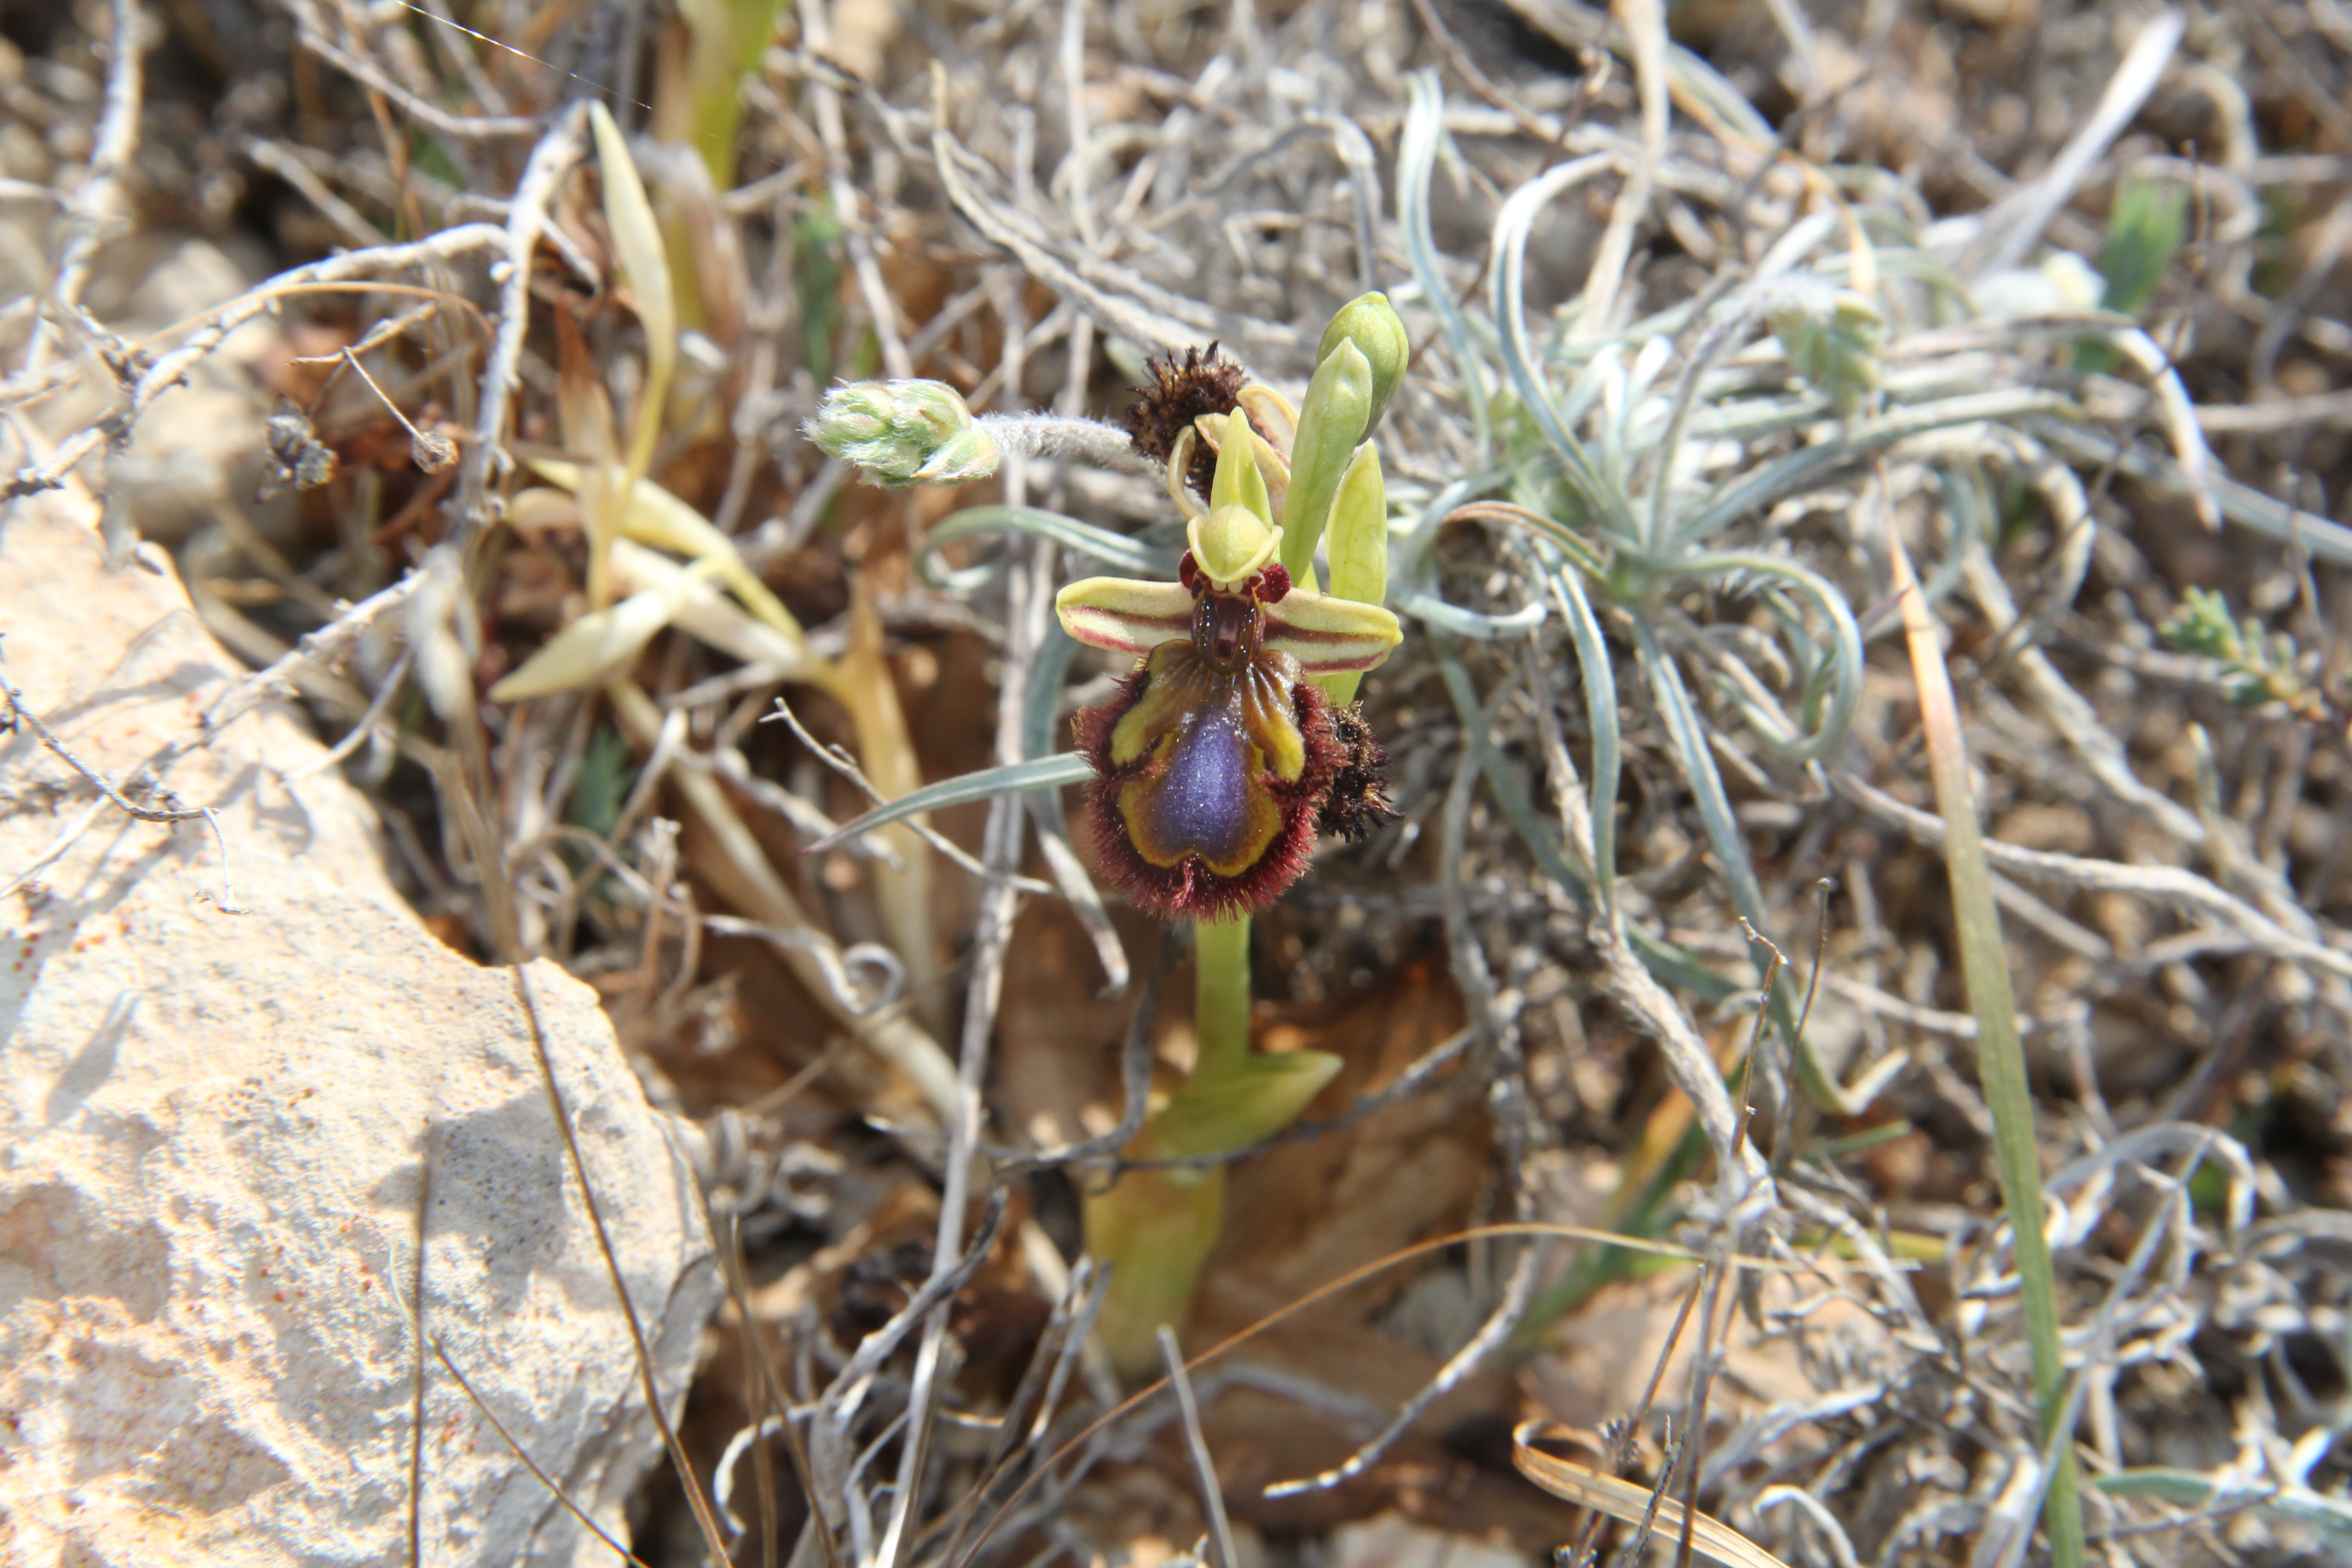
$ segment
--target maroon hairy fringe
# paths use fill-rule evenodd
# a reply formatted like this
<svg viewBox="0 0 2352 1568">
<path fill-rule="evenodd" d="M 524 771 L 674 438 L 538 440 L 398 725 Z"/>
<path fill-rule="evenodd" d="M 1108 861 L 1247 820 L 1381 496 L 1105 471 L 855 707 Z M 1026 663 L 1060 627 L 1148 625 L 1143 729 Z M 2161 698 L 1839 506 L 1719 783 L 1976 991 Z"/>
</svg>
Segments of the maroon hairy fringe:
<svg viewBox="0 0 2352 1568">
<path fill-rule="evenodd" d="M 1259 860 L 1237 877 L 1223 877 L 1191 857 L 1173 868 L 1156 867 L 1139 855 L 1117 808 L 1117 786 L 1141 768 L 1143 758 L 1123 769 L 1111 764 L 1110 736 L 1118 720 L 1141 697 L 1150 669 L 1139 664 L 1110 701 L 1078 712 L 1073 719 L 1074 740 L 1098 775 L 1087 793 L 1087 816 L 1103 877 L 1126 893 L 1132 906 L 1163 919 L 1215 919 L 1256 912 L 1272 905 L 1305 871 L 1313 855 L 1324 797 L 1349 755 L 1335 732 L 1333 711 L 1318 689 L 1301 681 L 1291 694 L 1306 746 L 1306 764 L 1297 782 L 1261 784 L 1283 809 L 1283 828 Z"/>
</svg>

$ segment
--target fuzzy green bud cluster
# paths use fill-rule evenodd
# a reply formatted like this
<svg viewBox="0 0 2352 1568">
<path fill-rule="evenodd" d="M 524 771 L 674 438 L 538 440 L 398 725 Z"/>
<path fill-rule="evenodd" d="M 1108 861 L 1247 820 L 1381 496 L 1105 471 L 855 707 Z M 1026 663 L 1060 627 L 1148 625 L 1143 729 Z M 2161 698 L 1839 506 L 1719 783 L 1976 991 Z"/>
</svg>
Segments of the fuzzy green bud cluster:
<svg viewBox="0 0 2352 1568">
<path fill-rule="evenodd" d="M 962 396 L 950 385 L 932 379 L 849 383 L 832 389 L 803 432 L 827 455 L 857 467 L 875 481 L 892 489 L 929 483 L 956 483 L 985 478 L 996 472 L 1001 454 L 995 439 L 977 426 Z"/>
<path fill-rule="evenodd" d="M 1804 381 L 1825 396 L 1841 417 L 1853 413 L 1879 388 L 1885 319 L 1872 300 L 1854 290 L 1840 289 L 1827 298 L 1808 300 L 1775 313 L 1771 322 L 1783 349 Z"/>
</svg>

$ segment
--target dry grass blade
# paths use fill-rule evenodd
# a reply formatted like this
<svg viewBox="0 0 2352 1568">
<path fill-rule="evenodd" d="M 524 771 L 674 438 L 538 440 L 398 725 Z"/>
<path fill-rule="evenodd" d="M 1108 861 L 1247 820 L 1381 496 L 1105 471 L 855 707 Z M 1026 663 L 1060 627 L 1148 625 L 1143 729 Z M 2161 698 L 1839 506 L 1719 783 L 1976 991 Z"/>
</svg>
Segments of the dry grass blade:
<svg viewBox="0 0 2352 1568">
<path fill-rule="evenodd" d="M 537 1463 L 487 1404 L 436 1337 L 428 1341 L 432 1351 L 479 1413 L 523 1466 L 580 1524 L 634 1568 L 648 1568 L 645 1563 L 618 1542 L 567 1494 L 561 1484 Z"/>
<path fill-rule="evenodd" d="M 646 337 L 647 359 L 644 389 L 633 416 L 627 452 L 627 482 L 617 488 L 625 498 L 649 468 L 676 361 L 677 327 L 672 280 L 659 226 L 626 142 L 609 112 L 599 102 L 591 104 L 590 115 L 604 183 L 604 210 Z"/>
<path fill-rule="evenodd" d="M 1213 1568 L 1240 1568 L 1215 1468 L 1202 1432 L 1199 1408 L 1173 1331 L 1162 1324 L 1155 1335 L 1179 1405 L 1186 1445 L 1208 1525 Z"/>
<path fill-rule="evenodd" d="M 1727 1568 L 1788 1568 L 1780 1560 L 1727 1525 L 1704 1513 L 1686 1513 L 1683 1505 L 1646 1489 L 1541 1452 L 1535 1446 L 1559 1430 L 1549 1422 L 1528 1422 L 1514 1431 L 1513 1462 L 1520 1473 L 1552 1495 L 1634 1526 L 1654 1520 L 1660 1531 L 1686 1532 L 1693 1552 Z"/>
<path fill-rule="evenodd" d="M 528 969 L 519 963 L 509 971 L 526 1019 L 549 1102 L 558 1126 L 572 1175 L 579 1184 L 588 1216 L 630 1335 L 647 1410 L 676 1468 L 696 1522 L 715 1563 L 730 1560 L 712 1504 L 695 1479 L 695 1469 L 663 1405 L 649 1347 L 588 1176 L 571 1117 L 559 1087 Z"/>
</svg>

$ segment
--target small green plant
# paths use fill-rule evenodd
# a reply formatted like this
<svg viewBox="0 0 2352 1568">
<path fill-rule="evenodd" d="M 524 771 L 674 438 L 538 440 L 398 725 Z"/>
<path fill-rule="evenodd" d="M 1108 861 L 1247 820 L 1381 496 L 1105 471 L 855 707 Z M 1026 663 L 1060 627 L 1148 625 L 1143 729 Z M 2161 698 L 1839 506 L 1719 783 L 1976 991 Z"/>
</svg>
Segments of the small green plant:
<svg viewBox="0 0 2352 1568">
<path fill-rule="evenodd" d="M 2136 317 L 2147 308 L 2158 285 L 2186 238 L 2189 195 L 2184 189 L 2155 180 L 2135 177 L 2125 181 L 2111 212 L 2108 231 L 2097 266 L 2104 280 L 2101 309 Z"/>
<path fill-rule="evenodd" d="M 2307 677 L 2310 663 L 2290 634 L 2269 632 L 2255 617 L 2234 618 L 2221 592 L 2191 587 L 2185 590 L 2179 608 L 2158 629 L 2168 648 L 2210 658 L 2221 665 L 2223 689 L 2233 705 L 2250 710 L 2275 702 L 2298 718 L 2317 723 L 2340 714 L 2341 707 Z"/>
<path fill-rule="evenodd" d="M 1369 433 L 1402 383 L 1409 347 L 1386 298 L 1373 292 L 1342 308 L 1318 344 L 1318 364 L 1300 408 L 1211 352 L 1155 366 L 1156 381 L 1118 429 L 1084 421 L 971 416 L 952 389 L 938 382 L 862 383 L 835 389 L 808 429 L 813 441 L 887 486 L 971 479 L 992 471 L 1003 450 L 1072 451 L 1115 462 L 1132 451 L 1158 466 L 1187 531 L 1173 577 L 1095 576 L 1068 584 L 1055 600 L 1060 626 L 1072 640 L 1139 659 L 1111 701 L 1076 715 L 1074 731 L 1089 775 L 1087 817 L 1102 875 L 1140 909 L 1194 928 L 1196 1057 L 1185 1081 L 1151 1112 L 1121 1156 L 1139 1163 L 1086 1196 L 1087 1250 L 1113 1271 L 1097 1330 L 1115 1366 L 1140 1375 L 1158 1364 L 1157 1331 L 1186 1318 L 1201 1267 L 1223 1224 L 1223 1156 L 1255 1146 L 1293 1122 L 1343 1064 L 1327 1052 L 1250 1050 L 1249 920 L 1305 873 L 1319 832 L 1360 837 L 1387 815 L 1380 750 L 1353 703 L 1360 678 L 1402 641 L 1399 620 L 1387 607 L 1389 523 L 1379 450 Z M 932 548 L 967 519 L 1044 532 L 1103 558 L 1139 563 L 1148 556 L 1074 520 L 1015 507 L 961 513 L 931 531 Z M 962 781 L 961 788 L 989 792 L 1031 779 L 1023 763 Z M 1325 545 L 1331 592 L 1318 589 L 1317 545 Z"/>
<path fill-rule="evenodd" d="M 2135 176 L 2124 182 L 2110 215 L 2108 230 L 2097 265 L 2103 282 L 2100 309 L 2133 318 L 2143 315 L 2186 237 L 2189 205 L 2188 192 L 2163 182 Z M 2085 373 L 2108 373 L 2120 363 L 2115 347 L 2102 340 L 2085 339 L 2075 346 L 2074 367 Z"/>
<path fill-rule="evenodd" d="M 1566 622 L 1580 669 L 1592 739 L 1591 900 L 1617 927 L 1615 818 L 1620 762 L 1615 660 L 1601 627 L 1605 607 L 1629 639 L 1739 915 L 1762 928 L 1769 916 L 1682 666 L 1711 666 L 1720 695 L 1767 748 L 1799 766 L 1826 759 L 1843 743 L 1861 692 L 1862 640 L 1851 610 L 1838 588 L 1784 552 L 1722 547 L 1719 537 L 1735 522 L 1909 435 L 2023 406 L 2010 392 L 1949 398 L 1928 408 L 1885 413 L 1874 253 L 1852 224 L 1845 266 L 1760 279 L 1706 321 L 1685 307 L 1618 332 L 1580 320 L 1541 344 L 1531 331 L 1523 295 L 1528 233 L 1545 206 L 1615 166 L 1605 155 L 1562 163 L 1511 194 L 1496 220 L 1490 337 L 1474 331 L 1458 307 L 1439 309 L 1447 341 L 1465 387 L 1505 386 L 1479 424 L 1502 449 L 1444 492 L 1401 553 L 1402 598 L 1410 606 L 1430 597 L 1426 544 L 1438 524 L 1453 520 L 1516 522 L 1536 534 L 1549 596 Z M 1400 215 L 1425 299 L 1444 298 L 1426 195 L 1441 136 L 1443 99 L 1433 79 L 1416 76 L 1400 156 Z M 1847 433 L 1704 485 L 1688 458 L 1694 439 L 1739 437 L 1847 412 L 1857 416 Z M 1699 594 L 1745 595 L 1768 611 L 1780 695 L 1732 647 L 1692 626 L 1686 609 Z M 1763 322 L 1787 353 L 1799 384 L 1760 397 L 1750 375 L 1717 369 Z M 1798 1063 L 1808 1095 L 1827 1110 L 1861 1109 L 1801 1046 Z M 1621 930 L 1657 972 L 1686 979 L 1690 966 L 1643 932 Z M 1465 725 L 1484 729 L 1466 679 L 1448 674 Z M 1494 619 L 1454 615 L 1447 624 L 1472 636 L 1496 636 Z M 1531 820 L 1517 825 L 1540 858 L 1558 858 Z M 1680 338 L 1690 343 L 1679 378 L 1664 382 Z M 1489 342 L 1501 360 L 1499 379 L 1483 363 Z M 1793 1021 L 1777 995 L 1771 1003 L 1786 1031 Z M 1517 786 L 1492 780 L 1507 800 Z"/>
</svg>

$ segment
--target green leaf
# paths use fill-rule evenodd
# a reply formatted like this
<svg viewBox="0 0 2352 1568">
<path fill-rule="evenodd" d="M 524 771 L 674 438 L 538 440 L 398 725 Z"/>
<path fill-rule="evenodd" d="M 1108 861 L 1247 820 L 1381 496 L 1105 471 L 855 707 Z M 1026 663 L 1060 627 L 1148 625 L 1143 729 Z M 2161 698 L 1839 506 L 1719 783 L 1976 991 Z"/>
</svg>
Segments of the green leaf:
<svg viewBox="0 0 2352 1568">
<path fill-rule="evenodd" d="M 2126 181 L 2114 206 L 2098 268 L 2105 282 L 2100 303 L 2103 310 L 2137 316 L 2145 310 L 2187 235 L 2189 192 L 2168 183 L 2137 177 Z"/>
<path fill-rule="evenodd" d="M 688 94 L 691 103 L 689 132 L 695 149 L 706 162 L 715 187 L 723 192 L 735 183 L 738 139 L 744 101 L 740 78 L 757 66 L 776 28 L 784 0 L 678 0 L 677 13 L 690 33 Z"/>
<path fill-rule="evenodd" d="M 810 854 L 836 846 L 846 839 L 919 814 L 1012 792 L 1055 788 L 1092 779 L 1093 767 L 1077 752 L 1065 752 L 969 773 L 919 788 L 866 813 L 806 847 Z"/>
<path fill-rule="evenodd" d="M 1196 1072 L 1154 1120 L 1150 1128 L 1154 1154 L 1170 1159 L 1221 1153 L 1254 1147 L 1294 1122 L 1343 1065 L 1342 1058 L 1327 1053 L 1302 1050 L 1246 1057 L 1224 1072 Z"/>
<path fill-rule="evenodd" d="M 845 231 L 831 212 L 829 196 L 818 195 L 794 217 L 793 228 L 793 277 L 802 331 L 803 363 L 820 385 L 832 380 L 835 370 L 835 342 L 842 318 L 842 291 L 845 276 L 839 253 Z"/>
<path fill-rule="evenodd" d="M 999 571 L 991 564 L 952 571 L 937 563 L 937 552 L 950 542 L 977 533 L 1015 531 L 1046 539 L 1106 563 L 1121 575 L 1173 578 L 1181 552 L 1109 531 L 1059 513 L 1032 507 L 995 505 L 962 509 L 925 530 L 915 552 L 916 571 L 928 584 L 956 592 L 970 592 L 986 584 Z"/>
</svg>

